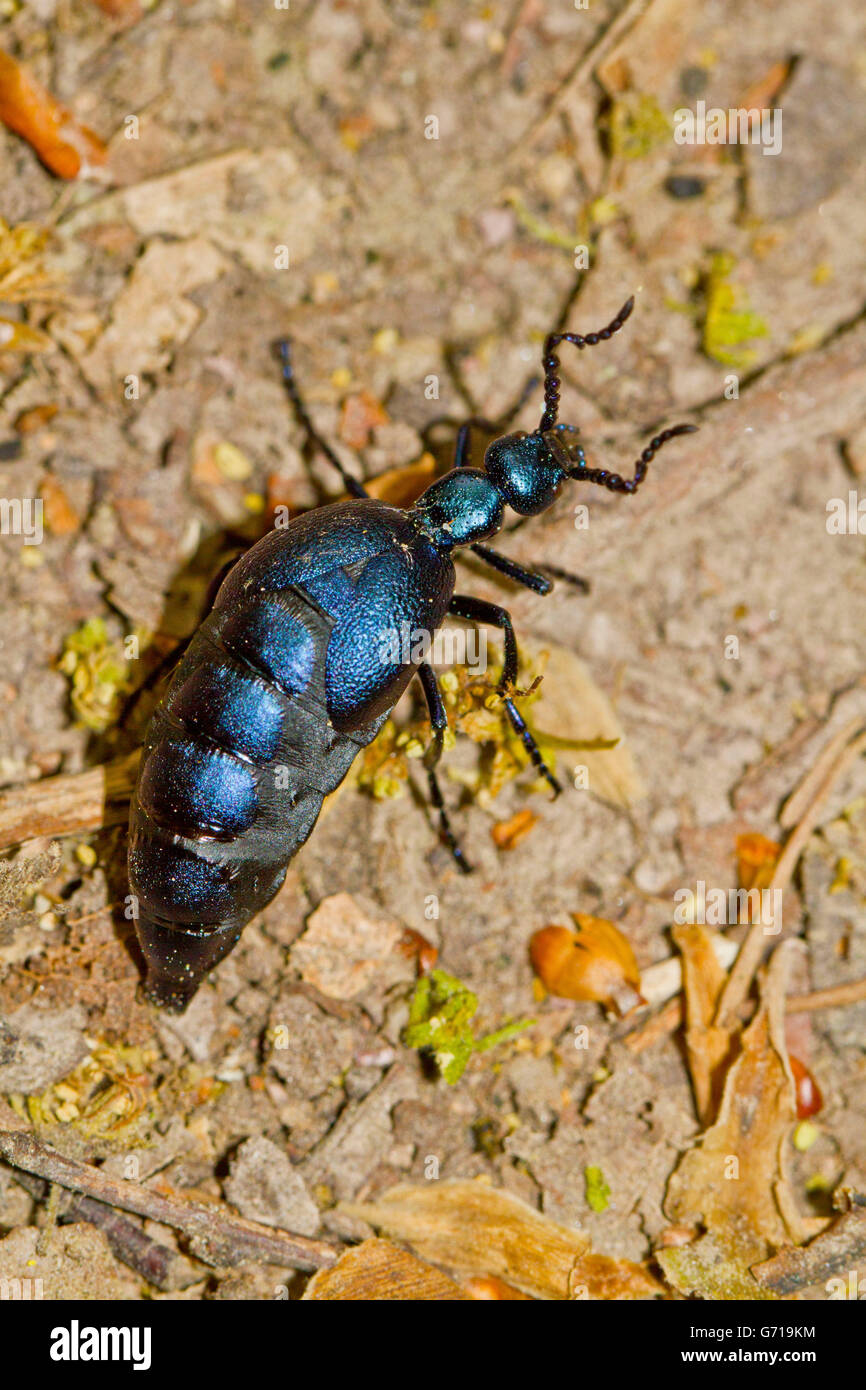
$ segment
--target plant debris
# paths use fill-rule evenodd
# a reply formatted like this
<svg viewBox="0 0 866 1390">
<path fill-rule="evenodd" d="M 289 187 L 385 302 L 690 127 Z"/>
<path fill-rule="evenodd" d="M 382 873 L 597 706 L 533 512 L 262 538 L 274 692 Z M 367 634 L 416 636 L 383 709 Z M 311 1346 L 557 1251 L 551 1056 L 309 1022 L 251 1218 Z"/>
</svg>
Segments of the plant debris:
<svg viewBox="0 0 866 1390">
<path fill-rule="evenodd" d="M 478 1009 L 478 997 L 457 979 L 443 970 L 434 969 L 418 981 L 410 1005 L 409 1019 L 404 1035 L 407 1046 L 430 1051 L 442 1077 L 450 1084 L 455 1084 L 463 1074 L 472 1055 L 489 1049 L 515 1037 L 533 1024 L 533 1020 L 524 1020 L 508 1024 L 481 1038 L 476 1037 L 472 1028 L 472 1020 Z"/>
</svg>

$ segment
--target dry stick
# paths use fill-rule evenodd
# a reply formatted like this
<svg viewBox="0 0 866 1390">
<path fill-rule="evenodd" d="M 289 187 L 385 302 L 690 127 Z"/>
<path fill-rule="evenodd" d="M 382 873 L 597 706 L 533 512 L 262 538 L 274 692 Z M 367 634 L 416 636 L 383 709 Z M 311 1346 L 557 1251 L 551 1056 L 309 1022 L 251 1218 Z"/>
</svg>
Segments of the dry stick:
<svg viewBox="0 0 866 1390">
<path fill-rule="evenodd" d="M 0 1153 L 11 1165 L 77 1192 L 84 1193 L 102 1203 L 141 1215 L 183 1231 L 189 1237 L 191 1253 L 208 1265 L 219 1267 L 234 1266 L 247 1262 L 266 1263 L 305 1270 L 332 1267 L 341 1252 L 333 1245 L 234 1216 L 223 1209 L 156 1192 L 135 1182 L 114 1179 L 97 1168 L 69 1158 L 36 1141 L 32 1136 L 18 1131 L 0 1130 Z"/>
<path fill-rule="evenodd" d="M 190 1261 L 179 1252 L 153 1240 L 139 1227 L 119 1212 L 88 1196 L 66 1191 L 59 1207 L 58 1218 L 61 1224 L 84 1221 L 102 1230 L 115 1257 L 139 1274 L 158 1289 L 168 1292 L 186 1287 L 199 1277 Z M 17 1171 L 14 1179 L 37 1200 L 44 1201 L 53 1189 L 49 1183 L 27 1172 Z"/>
<path fill-rule="evenodd" d="M 800 820 L 786 842 L 769 884 L 769 890 L 783 889 L 790 880 L 802 852 L 818 822 L 821 811 L 835 784 L 866 747 L 866 732 L 847 745 L 836 757 L 823 779 L 816 786 L 814 778 L 809 778 L 812 789 L 811 799 Z M 742 945 L 719 1002 L 715 1022 L 717 1027 L 725 1027 L 733 1019 L 748 993 L 752 980 L 764 953 L 767 943 L 763 922 L 757 921 L 752 926 Z"/>
<path fill-rule="evenodd" d="M 834 1007 L 843 1007 L 866 999 L 866 978 L 801 995 L 789 995 L 785 1001 L 786 1014 L 809 1012 Z M 624 1035 L 623 1042 L 632 1052 L 641 1052 L 663 1037 L 676 1031 L 684 1019 L 684 1005 L 681 996 L 671 999 L 641 1026 Z"/>
<path fill-rule="evenodd" d="M 17 788 L 6 794 L 0 802 L 0 850 L 8 849 L 25 841 L 42 837 L 84 833 L 125 821 L 127 816 L 126 805 L 134 788 L 140 753 L 136 752 L 79 774 L 62 774 Z"/>
<path fill-rule="evenodd" d="M 814 765 L 803 777 L 798 785 L 786 800 L 781 810 L 779 822 L 783 829 L 793 829 L 804 814 L 817 788 L 844 748 L 863 725 L 862 714 L 850 719 L 823 748 Z"/>
<path fill-rule="evenodd" d="M 786 1001 L 786 1012 L 791 1013 L 807 1012 L 832 1007 L 839 1007 L 866 1000 L 866 979 L 860 979 L 804 994 L 789 996 Z"/>
<path fill-rule="evenodd" d="M 622 10 L 565 76 L 549 100 L 543 113 L 518 139 L 507 154 L 505 163 L 509 164 L 526 150 L 564 103 L 572 89 L 578 86 L 629 31 L 649 8 L 653 0 L 628 0 Z"/>
</svg>

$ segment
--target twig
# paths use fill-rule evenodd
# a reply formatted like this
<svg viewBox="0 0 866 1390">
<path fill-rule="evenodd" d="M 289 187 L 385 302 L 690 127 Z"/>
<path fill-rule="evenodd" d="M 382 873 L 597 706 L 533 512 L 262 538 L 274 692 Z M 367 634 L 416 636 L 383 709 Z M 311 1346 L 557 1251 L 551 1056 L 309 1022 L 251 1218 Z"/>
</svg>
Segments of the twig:
<svg viewBox="0 0 866 1390">
<path fill-rule="evenodd" d="M 819 782 L 810 774 L 805 780 L 809 784 L 810 798 L 798 823 L 787 840 L 770 880 L 769 891 L 782 890 L 789 882 L 802 852 L 818 822 L 822 810 L 835 784 L 866 747 L 866 733 L 861 733 L 838 752 L 828 766 L 826 759 L 820 758 L 818 763 L 827 769 Z M 748 993 L 752 980 L 766 948 L 767 940 L 763 923 L 759 920 L 753 924 L 743 943 L 720 1000 L 715 1021 L 718 1026 L 725 1026 L 733 1019 Z"/>
<path fill-rule="evenodd" d="M 127 814 L 126 805 L 134 788 L 141 750 L 79 774 L 63 774 L 13 789 L 0 800 L 0 851 L 29 840 L 45 836 L 59 836 L 88 832 L 125 821 Z"/>
<path fill-rule="evenodd" d="M 168 1292 L 186 1287 L 198 1277 L 194 1268 L 186 1256 L 153 1240 L 139 1227 L 119 1212 L 88 1196 L 66 1191 L 59 1206 L 58 1219 L 61 1224 L 84 1221 L 102 1230 L 115 1257 L 138 1273 L 156 1288 Z M 53 1189 L 49 1183 L 29 1173 L 18 1170 L 15 1174 L 16 1181 L 37 1200 L 44 1201 Z"/>
<path fill-rule="evenodd" d="M 806 1012 L 825 1008 L 845 1006 L 866 999 L 866 978 L 807 993 L 803 995 L 789 996 L 786 1002 L 786 1010 L 790 1013 Z"/>
<path fill-rule="evenodd" d="M 788 995 L 785 1001 L 786 1014 L 807 1012 L 836 1007 L 843 1007 L 866 999 L 866 978 L 801 995 Z M 628 1032 L 622 1039 L 631 1052 L 638 1053 L 653 1045 L 659 1039 L 676 1031 L 683 1021 L 684 1011 L 682 998 L 678 995 L 669 1001 L 639 1027 Z M 747 1005 L 742 1005 L 740 1011 L 740 1017 L 746 1012 Z"/>
<path fill-rule="evenodd" d="M 851 1273 L 866 1259 L 866 1197 L 848 1193 L 848 1209 L 833 1222 L 831 1226 L 804 1247 L 787 1247 L 770 1259 L 752 1267 L 752 1272 L 760 1283 L 783 1297 L 818 1284 L 826 1285 L 828 1278 L 841 1278 L 847 1291 Z"/>
<path fill-rule="evenodd" d="M 785 830 L 794 828 L 805 812 L 816 790 L 834 764 L 840 753 L 849 742 L 863 727 L 863 718 L 859 714 L 847 722 L 826 745 L 818 756 L 813 767 L 802 778 L 798 785 L 786 800 L 779 816 L 779 823 Z"/>
<path fill-rule="evenodd" d="M 578 86 L 598 65 L 607 54 L 629 31 L 649 7 L 653 0 L 628 0 L 623 8 L 612 22 L 596 39 L 565 76 L 548 101 L 545 110 L 517 140 L 506 156 L 507 165 L 522 154 L 531 144 L 565 102 L 572 89 Z"/>
<path fill-rule="evenodd" d="M 682 997 L 678 996 L 669 1000 L 658 1012 L 653 1015 L 640 1027 L 627 1034 L 623 1040 L 627 1048 L 634 1053 L 639 1053 L 656 1043 L 660 1039 L 673 1033 L 682 1024 L 684 1017 L 684 1006 Z"/>
<path fill-rule="evenodd" d="M 65 1156 L 18 1131 L 0 1130 L 0 1155 L 14 1166 L 101 1202 L 174 1227 L 188 1235 L 191 1252 L 206 1264 L 218 1267 L 234 1266 L 247 1262 L 267 1263 L 306 1270 L 333 1266 L 340 1253 L 333 1245 L 235 1216 L 219 1206 L 210 1206 L 156 1192 L 138 1183 L 114 1179 L 97 1168 Z"/>
</svg>

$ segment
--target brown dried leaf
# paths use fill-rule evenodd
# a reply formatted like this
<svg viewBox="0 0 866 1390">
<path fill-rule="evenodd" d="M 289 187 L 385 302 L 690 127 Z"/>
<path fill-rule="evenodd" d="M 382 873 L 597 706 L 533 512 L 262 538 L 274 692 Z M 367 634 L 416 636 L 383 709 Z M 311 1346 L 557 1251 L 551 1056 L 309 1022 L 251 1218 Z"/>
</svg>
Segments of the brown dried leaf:
<svg viewBox="0 0 866 1390">
<path fill-rule="evenodd" d="M 463 1301 L 468 1297 L 458 1284 L 437 1269 L 384 1239 L 371 1238 L 346 1251 L 332 1268 L 319 1271 L 310 1281 L 303 1295 L 305 1301 L 361 1300 L 366 1301 Z"/>
<path fill-rule="evenodd" d="M 585 1234 L 545 1218 L 515 1196 L 479 1181 L 451 1180 L 419 1184 L 403 1184 L 389 1190 L 374 1203 L 344 1202 L 338 1208 L 412 1245 L 423 1257 L 468 1276 L 501 1278 L 524 1292 L 541 1299 L 568 1299 L 570 1278 L 576 1263 L 589 1251 L 589 1239 Z"/>
<path fill-rule="evenodd" d="M 582 662 L 569 650 L 554 644 L 547 648 L 548 654 L 539 696 L 532 709 L 532 726 L 543 743 L 547 735 L 555 746 L 562 747 L 563 743 L 583 743 L 599 739 L 618 740 L 615 747 L 597 750 L 579 749 L 573 758 L 587 769 L 589 789 L 596 795 L 620 807 L 629 807 L 646 796 L 646 787 L 625 741 L 624 732 L 608 698 L 594 682 Z"/>
<path fill-rule="evenodd" d="M 72 114 L 35 80 L 28 70 L 7 54 L 0 50 L 0 120 L 29 143 L 49 170 L 63 178 L 70 179 L 93 173 L 93 167 L 105 163 L 106 147 L 96 134 L 78 122 Z"/>
<path fill-rule="evenodd" d="M 53 535 L 68 535 L 77 532 L 81 524 L 81 518 L 71 502 L 59 479 L 49 474 L 44 477 L 40 486 L 40 493 L 44 506 L 46 526 Z"/>
<path fill-rule="evenodd" d="M 498 1278 L 487 1276 L 488 1277 L 475 1278 L 465 1281 L 463 1287 L 470 1297 L 478 1301 L 532 1301 L 529 1295 L 523 1293 Z"/>
<path fill-rule="evenodd" d="M 718 1119 L 695 1148 L 686 1154 L 670 1179 L 664 1209 L 674 1223 L 704 1225 L 708 1234 L 683 1249 L 661 1250 L 656 1254 L 669 1282 L 682 1294 L 697 1293 L 709 1299 L 766 1296 L 749 1273 L 749 1266 L 767 1257 L 770 1247 L 784 1245 L 788 1238 L 775 1190 L 784 1180 L 780 1169 L 780 1147 L 795 1116 L 794 1086 L 784 1042 L 784 1017 L 786 986 L 792 955 L 799 943 L 785 942 L 775 950 L 763 985 L 761 1006 L 742 1038 L 742 1050 L 727 1075 Z"/>
<path fill-rule="evenodd" d="M 55 346 L 51 337 L 41 330 L 19 320 L 14 320 L 0 316 L 0 351 L 9 351 L 29 353 L 47 351 Z"/>
<path fill-rule="evenodd" d="M 748 890 L 755 888 L 761 889 L 769 886 L 782 848 L 780 844 L 756 832 L 750 832 L 736 836 L 738 879 L 740 886 Z"/>
<path fill-rule="evenodd" d="M 403 924 L 360 895 L 340 893 L 325 898 L 308 918 L 306 928 L 291 947 L 290 962 L 300 973 L 302 979 L 332 999 L 352 1000 L 374 984 L 383 989 L 396 983 L 409 981 L 413 972 L 406 956 L 397 949 L 404 935 Z"/>
<path fill-rule="evenodd" d="M 436 461 L 430 453 L 424 453 L 419 460 L 406 466 L 386 470 L 374 478 L 365 481 L 365 485 L 370 495 L 391 505 L 403 508 L 410 507 L 434 480 L 436 472 Z"/>
<path fill-rule="evenodd" d="M 685 1038 L 698 1115 L 703 1126 L 708 1125 L 716 1112 L 723 1078 L 722 1065 L 730 1051 L 730 1033 L 728 1029 L 712 1026 L 718 1002 L 727 977 L 713 946 L 713 939 L 718 935 L 702 925 L 678 924 L 673 929 L 673 937 L 682 954 L 683 981 L 685 994 L 686 1026 Z"/>
<path fill-rule="evenodd" d="M 365 390 L 349 396 L 344 400 L 338 430 L 340 439 L 354 449 L 361 449 L 369 443 L 372 432 L 377 426 L 387 423 L 389 417 L 383 406 L 370 392 Z"/>
<path fill-rule="evenodd" d="M 662 1283 L 640 1264 L 626 1259 L 617 1259 L 599 1254 L 589 1254 L 575 1264 L 570 1281 L 570 1298 L 575 1299 L 586 1299 L 590 1301 L 622 1301 L 647 1299 L 666 1295 L 667 1291 Z"/>
</svg>

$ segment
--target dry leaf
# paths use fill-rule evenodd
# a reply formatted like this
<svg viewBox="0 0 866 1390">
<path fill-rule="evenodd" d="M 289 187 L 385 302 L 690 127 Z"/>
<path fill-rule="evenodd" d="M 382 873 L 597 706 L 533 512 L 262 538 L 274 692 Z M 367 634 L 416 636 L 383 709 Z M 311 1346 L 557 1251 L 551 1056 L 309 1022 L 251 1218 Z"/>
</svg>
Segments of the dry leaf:
<svg viewBox="0 0 866 1390">
<path fill-rule="evenodd" d="M 707 1126 L 716 1112 L 723 1072 L 722 1065 L 730 1051 L 730 1031 L 713 1025 L 716 1009 L 727 976 L 719 961 L 713 942 L 718 935 L 702 925 L 678 924 L 673 929 L 673 937 L 682 954 L 683 980 L 685 995 L 686 1029 L 685 1037 L 697 1111 L 702 1126 Z"/>
<path fill-rule="evenodd" d="M 491 829 L 491 835 L 497 848 L 504 851 L 513 849 L 522 839 L 526 837 L 537 822 L 538 818 L 530 809 L 524 808 L 508 819 L 494 823 Z"/>
<path fill-rule="evenodd" d="M 463 1287 L 470 1297 L 478 1301 L 532 1301 L 529 1295 L 523 1293 L 499 1279 L 491 1276 L 476 1278 L 465 1281 Z"/>
<path fill-rule="evenodd" d="M 26 434 L 40 428 L 51 420 L 58 412 L 58 407 L 50 403 L 44 403 L 21 411 L 14 421 L 14 429 L 20 434 Z"/>
<path fill-rule="evenodd" d="M 728 1072 L 718 1119 L 704 1135 L 699 1145 L 684 1156 L 669 1182 L 664 1211 L 674 1223 L 702 1225 L 708 1233 L 690 1246 L 656 1252 L 668 1281 L 682 1294 L 696 1293 L 710 1299 L 766 1296 L 749 1273 L 749 1266 L 766 1258 L 770 1248 L 785 1244 L 788 1237 L 777 1200 L 776 1188 L 783 1180 L 779 1165 L 781 1144 L 795 1117 L 794 1087 L 784 1043 L 784 1018 L 786 985 L 795 942 L 785 942 L 774 953 L 763 985 L 762 1001 L 755 1018 L 742 1037 L 742 1051 Z"/>
<path fill-rule="evenodd" d="M 616 1259 L 599 1254 L 588 1254 L 575 1264 L 570 1281 L 570 1298 L 575 1299 L 586 1299 L 592 1301 L 621 1301 L 653 1298 L 667 1295 L 663 1284 L 641 1265 L 626 1259 Z"/>
<path fill-rule="evenodd" d="M 416 962 L 419 975 L 426 974 L 435 967 L 438 957 L 438 948 L 422 934 L 411 928 L 406 928 L 396 947 L 399 953 L 407 958 Z"/>
<path fill-rule="evenodd" d="M 291 946 L 290 964 L 299 971 L 303 980 L 333 999 L 352 1000 L 374 983 L 382 989 L 410 979 L 412 972 L 405 955 L 397 949 L 404 935 L 404 925 L 361 896 L 339 893 L 325 898 L 308 918 L 305 930 Z"/>
<path fill-rule="evenodd" d="M 28 70 L 7 54 L 0 50 L 0 121 L 28 142 L 48 169 L 63 178 L 69 179 L 92 174 L 94 167 L 105 163 L 106 147 L 96 134 L 76 121 L 74 116 L 34 79 Z"/>
<path fill-rule="evenodd" d="M 776 96 L 784 85 L 792 69 L 792 59 L 775 61 L 742 95 L 737 103 L 738 108 L 746 110 L 762 110 L 771 106 Z"/>
<path fill-rule="evenodd" d="M 188 295 L 219 278 L 229 267 L 228 260 L 204 237 L 196 237 L 186 241 L 151 241 L 135 264 L 129 277 L 113 302 L 111 321 L 92 348 L 79 361 L 87 380 L 99 389 L 116 390 L 130 376 L 156 375 L 168 365 L 178 345 L 187 339 L 201 319 L 201 311 Z"/>
<path fill-rule="evenodd" d="M 781 845 L 756 832 L 737 835 L 736 842 L 738 880 L 741 887 L 747 889 L 768 887 L 772 879 L 773 872 L 781 852 Z"/>
<path fill-rule="evenodd" d="M 46 351 L 54 347 L 53 339 L 44 332 L 21 321 L 0 317 L 0 351 L 11 351 L 28 353 Z"/>
<path fill-rule="evenodd" d="M 589 1250 L 589 1239 L 583 1233 L 550 1220 L 511 1194 L 478 1181 L 451 1180 L 419 1184 L 403 1184 L 389 1190 L 373 1203 L 345 1202 L 338 1208 L 412 1245 L 422 1257 L 469 1276 L 500 1278 L 522 1291 L 540 1299 L 568 1299 L 569 1281 L 575 1265 Z"/>
<path fill-rule="evenodd" d="M 45 514 L 45 521 L 49 531 L 55 535 L 67 535 L 75 533 L 81 525 L 81 518 L 70 501 L 65 490 L 59 480 L 49 473 L 43 479 L 40 485 L 40 495 L 43 501 Z"/>
<path fill-rule="evenodd" d="M 436 472 L 436 461 L 430 453 L 424 453 L 419 460 L 406 466 L 386 470 L 372 479 L 366 480 L 365 485 L 370 495 L 391 505 L 403 508 L 410 507 L 434 480 Z"/>
<path fill-rule="evenodd" d="M 458 1284 L 430 1265 L 386 1240 L 373 1238 L 347 1250 L 332 1268 L 319 1271 L 310 1281 L 303 1295 L 303 1301 L 363 1300 L 368 1301 L 460 1301 L 468 1298 Z"/>
<path fill-rule="evenodd" d="M 578 929 L 573 932 L 564 927 L 552 925 L 535 932 L 530 940 L 530 955 L 533 967 L 548 991 L 558 997 L 601 1002 L 621 1015 L 643 1002 L 639 992 L 640 976 L 632 948 L 623 934 L 609 921 L 584 914 L 572 914 Z"/>
<path fill-rule="evenodd" d="M 568 649 L 555 645 L 547 647 L 548 655 L 539 697 L 532 708 L 532 727 L 539 739 L 563 752 L 570 745 L 578 745 L 573 756 L 574 763 L 587 769 L 588 790 L 619 807 L 629 807 L 646 796 L 646 787 L 625 741 L 623 730 L 608 698 L 594 682 L 582 662 Z M 606 741 L 617 740 L 615 747 L 593 750 L 578 746 L 599 739 Z"/>
<path fill-rule="evenodd" d="M 369 443 L 372 432 L 378 426 L 388 422 L 388 414 L 380 402 L 369 391 L 363 390 L 346 398 L 343 403 L 338 431 L 340 439 L 352 448 L 361 449 Z"/>
</svg>

